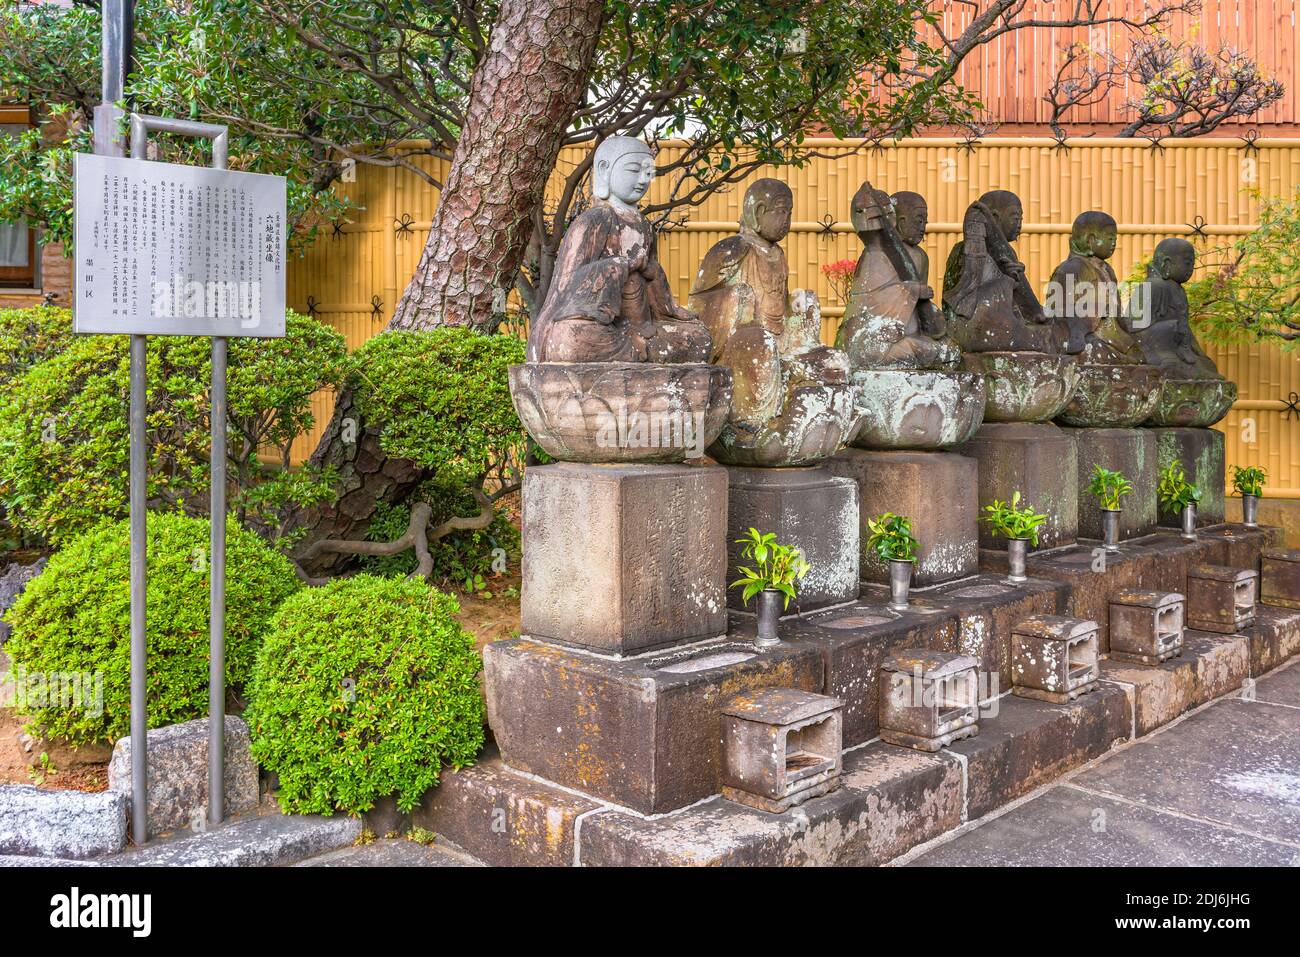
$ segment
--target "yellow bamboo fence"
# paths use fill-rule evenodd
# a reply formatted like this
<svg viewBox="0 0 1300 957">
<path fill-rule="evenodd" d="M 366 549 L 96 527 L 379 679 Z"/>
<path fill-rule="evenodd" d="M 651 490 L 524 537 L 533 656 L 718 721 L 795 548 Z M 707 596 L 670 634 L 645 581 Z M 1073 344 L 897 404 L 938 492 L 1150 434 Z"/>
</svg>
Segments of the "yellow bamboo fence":
<svg viewBox="0 0 1300 957">
<path fill-rule="evenodd" d="M 855 141 L 809 139 L 804 147 L 820 155 L 801 166 L 776 167 L 756 172 L 788 182 L 795 197 L 792 231 L 786 243 L 792 286 L 815 289 L 823 303 L 824 339 L 832 342 L 843 307 L 822 273 L 822 265 L 857 256 L 860 245 L 848 222 L 851 197 L 865 179 L 888 191 L 912 190 L 928 198 L 931 221 L 926 243 L 931 263 L 931 284 L 942 294 L 942 270 L 968 204 L 990 188 L 1014 190 L 1025 203 L 1025 223 L 1018 247 L 1032 283 L 1041 289 L 1067 252 L 1070 224 L 1082 210 L 1103 209 L 1119 221 L 1119 247 L 1112 261 L 1121 279 L 1149 257 L 1159 239 L 1180 234 L 1206 249 L 1252 230 L 1259 216 L 1256 195 L 1290 197 L 1300 185 L 1300 139 L 1206 138 L 1163 142 L 1095 137 L 1068 140 L 1065 146 L 1045 137 L 996 137 L 972 146 L 958 139 L 920 138 L 875 147 Z M 318 242 L 289 268 L 289 304 L 339 328 L 353 348 L 382 329 L 417 263 L 437 199 L 437 192 L 409 171 L 358 166 L 355 181 L 338 186 L 356 206 L 339 234 L 327 227 Z M 1226 433 L 1228 463 L 1264 465 L 1270 477 L 1267 495 L 1300 499 L 1300 412 L 1291 411 L 1287 400 L 1300 390 L 1300 362 L 1269 345 L 1244 344 L 1210 349 L 1224 374 L 1240 385 L 1240 402 L 1219 427 Z M 688 221 L 660 234 L 660 259 L 679 299 L 684 300 L 702 257 L 711 245 L 737 230 L 743 184 L 687 211 Z M 561 155 L 559 169 L 571 169 L 584 154 L 575 148 Z M 294 453 L 301 459 L 315 446 L 316 434 L 300 438 Z M 317 400 L 318 433 L 330 411 L 328 396 Z"/>
</svg>

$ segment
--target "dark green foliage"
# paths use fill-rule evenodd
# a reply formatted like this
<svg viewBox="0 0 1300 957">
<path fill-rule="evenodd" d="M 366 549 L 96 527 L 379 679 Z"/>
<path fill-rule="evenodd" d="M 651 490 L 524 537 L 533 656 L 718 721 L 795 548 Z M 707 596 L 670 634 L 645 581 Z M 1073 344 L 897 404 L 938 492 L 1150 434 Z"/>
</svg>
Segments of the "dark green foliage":
<svg viewBox="0 0 1300 957">
<path fill-rule="evenodd" d="M 358 408 L 367 423 L 381 429 L 380 443 L 386 454 L 415 461 L 437 475 L 444 486 L 472 486 L 503 463 L 525 443 L 525 433 L 510 400 L 507 367 L 524 361 L 524 343 L 510 336 L 481 334 L 459 326 L 420 332 L 385 332 L 362 345 L 353 357 Z"/>
<path fill-rule="evenodd" d="M 23 309 L 0 309 L 0 389 L 6 388 L 11 381 L 25 373 L 32 365 L 61 351 L 73 340 L 71 313 L 68 309 L 42 306 Z"/>
<path fill-rule="evenodd" d="M 480 659 L 471 637 L 455 622 L 456 600 L 419 581 L 361 575 L 297 594 L 286 601 L 274 619 L 257 660 L 248 715 L 256 760 L 279 775 L 281 807 L 299 813 L 365 812 L 382 796 L 395 795 L 400 809 L 408 811 L 437 780 L 442 765 L 462 766 L 471 762 L 483 744 L 483 707 L 479 686 Z"/>
<path fill-rule="evenodd" d="M 129 527 L 127 521 L 100 526 L 72 540 L 52 557 L 45 571 L 31 582 L 8 615 L 14 630 L 4 649 L 28 676 L 63 674 L 102 674 L 102 714 L 86 708 L 45 708 L 30 716 L 43 735 L 78 743 L 109 742 L 129 733 Z M 209 522 L 173 513 L 153 513 L 149 516 L 147 614 L 149 727 L 159 727 L 207 714 L 208 664 Z M 282 601 L 301 587 L 289 562 L 254 534 L 229 521 L 227 532 L 226 680 L 228 688 L 238 695 L 251 675 L 256 652 L 271 616 Z"/>
<path fill-rule="evenodd" d="M 88 336 L 71 339 L 51 356 L 30 366 L 0 394 L 0 500 L 15 525 L 56 545 L 106 518 L 123 517 L 127 510 L 128 462 L 129 354 L 126 336 Z M 342 336 L 313 320 L 290 313 L 285 339 L 238 339 L 231 343 L 229 363 L 231 504 L 245 523 L 275 537 L 281 512 L 289 503 L 321 500 L 332 491 L 312 473 L 269 469 L 257 459 L 258 448 L 278 447 L 284 457 L 295 434 L 312 426 L 311 394 L 339 383 L 347 360 Z M 210 353 L 208 339 L 151 337 L 148 356 L 149 501 L 152 508 L 178 508 L 190 514 L 206 514 L 208 487 Z"/>
</svg>

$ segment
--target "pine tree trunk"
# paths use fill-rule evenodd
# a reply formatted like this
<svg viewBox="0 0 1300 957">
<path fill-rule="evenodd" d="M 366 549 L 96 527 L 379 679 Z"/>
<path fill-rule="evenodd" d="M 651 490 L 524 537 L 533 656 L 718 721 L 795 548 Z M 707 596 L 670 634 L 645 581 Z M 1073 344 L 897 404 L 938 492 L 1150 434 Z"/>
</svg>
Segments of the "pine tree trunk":
<svg viewBox="0 0 1300 957">
<path fill-rule="evenodd" d="M 582 100 L 600 31 L 604 0 L 503 0 L 489 39 L 488 51 L 473 75 L 466 118 L 420 262 L 387 328 L 418 331 L 446 325 L 463 325 L 494 332 L 530 238 L 533 215 L 555 163 L 569 119 Z M 334 505 L 300 510 L 287 524 L 288 530 L 305 532 L 294 548 L 297 554 L 323 538 L 363 539 L 378 505 L 406 500 L 426 475 L 414 462 L 387 458 L 379 446 L 377 431 L 360 420 L 351 393 L 341 393 L 334 416 L 312 458 L 312 464 L 338 469 L 340 496 Z M 329 554 L 307 570 L 316 575 L 327 573 L 342 558 Z"/>
<path fill-rule="evenodd" d="M 604 0 L 503 0 L 490 36 L 488 52 L 474 73 L 465 123 L 418 267 L 388 328 L 408 330 L 460 324 L 491 332 L 499 321 L 532 232 L 532 217 L 554 166 L 569 119 L 583 97 L 600 30 Z"/>
</svg>

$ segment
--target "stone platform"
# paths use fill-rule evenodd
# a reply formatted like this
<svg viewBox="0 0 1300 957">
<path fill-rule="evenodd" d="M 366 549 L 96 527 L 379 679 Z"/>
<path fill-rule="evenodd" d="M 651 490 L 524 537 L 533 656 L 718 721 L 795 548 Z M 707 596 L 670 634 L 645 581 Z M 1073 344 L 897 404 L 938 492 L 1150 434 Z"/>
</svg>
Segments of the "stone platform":
<svg viewBox="0 0 1300 957">
<path fill-rule="evenodd" d="M 522 633 L 608 654 L 631 654 L 722 635 L 726 626 L 727 544 L 727 473 L 724 468 L 677 465 L 587 465 L 564 462 L 527 469 L 523 487 Z"/>
<path fill-rule="evenodd" d="M 955 450 L 978 461 L 978 504 L 981 509 L 996 500 L 1009 502 L 1018 490 L 1021 494 L 1021 503 L 1047 515 L 1047 521 L 1039 530 L 1040 548 L 1052 548 L 1073 543 L 1077 539 L 1080 490 L 1078 479 L 1078 451 L 1071 432 L 1047 423 L 1008 423 L 984 423 L 970 442 Z M 980 548 L 1005 548 L 1005 540 L 995 537 L 982 522 L 979 529 Z M 941 508 L 944 504 L 936 501 L 935 506 Z"/>
<path fill-rule="evenodd" d="M 1062 614 L 1096 621 L 1100 625 L 1099 646 L 1103 654 L 1109 650 L 1109 603 L 1112 595 L 1123 589 L 1144 589 L 1185 594 L 1188 569 L 1203 564 L 1229 564 L 1233 567 L 1257 568 L 1260 554 L 1280 538 L 1280 530 L 1269 528 L 1248 529 L 1243 526 L 1224 526 L 1203 530 L 1196 540 L 1187 540 L 1175 533 L 1164 531 L 1122 543 L 1118 553 L 1105 553 L 1098 541 L 1030 553 L 1026 562 L 1028 576 L 1063 583 L 1069 588 Z M 991 573 L 1006 573 L 1006 552 L 981 550 L 982 566 Z"/>
<path fill-rule="evenodd" d="M 1258 567 L 1259 554 L 1279 541 L 1277 529 L 1222 526 L 1204 530 L 1195 542 L 1165 531 L 1123 544 L 1120 554 L 1107 556 L 1088 543 L 1032 553 L 1028 582 L 1011 586 L 997 567 L 1005 553 L 984 552 L 985 573 L 915 590 L 906 611 L 886 609 L 886 588 L 866 584 L 857 602 L 781 621 L 781 644 L 768 652 L 753 648 L 754 618 L 732 613 L 726 637 L 629 657 L 607 656 L 526 638 L 490 644 L 485 651 L 490 718 L 502 754 L 444 778 L 416 810 L 413 820 L 490 863 L 567 865 L 718 864 L 878 864 L 1018 799 L 1134 736 L 1142 736 L 1209 700 L 1230 693 L 1300 651 L 1300 610 L 1260 605 L 1255 624 L 1238 636 L 1188 632 L 1183 655 L 1155 667 L 1104 661 L 1098 691 L 1059 705 L 1009 695 L 1011 630 L 1034 614 L 1066 614 L 1108 623 L 1109 597 L 1123 587 L 1183 592 L 1188 568 L 1203 563 Z M 838 790 L 774 815 L 720 797 L 721 708 L 738 693 L 765 687 L 787 687 L 830 695 L 843 701 L 844 770 Z M 879 667 L 887 655 L 909 647 L 970 654 L 980 662 L 980 734 L 934 754 L 920 753 L 878 741 Z"/>
<path fill-rule="evenodd" d="M 1095 466 L 1122 473 L 1133 485 L 1132 492 L 1123 498 L 1120 520 L 1120 539 L 1126 540 L 1155 532 L 1157 522 L 1157 438 L 1151 430 L 1131 428 L 1066 428 L 1065 432 L 1074 439 L 1077 449 L 1078 501 L 1078 533 L 1080 538 L 1099 540 L 1103 537 L 1101 512 L 1097 499 L 1088 489 Z"/>
<path fill-rule="evenodd" d="M 740 577 L 735 567 L 742 563 L 738 541 L 752 528 L 775 534 L 779 543 L 799 547 L 812 569 L 801 583 L 797 599 L 790 604 L 791 612 L 800 613 L 855 600 L 858 596 L 860 567 L 858 485 L 823 468 L 753 468 L 729 467 L 727 509 L 728 583 Z M 728 589 L 729 608 L 743 609 L 741 589 Z"/>
<path fill-rule="evenodd" d="M 860 541 L 864 547 L 870 533 L 866 523 L 887 511 L 910 518 L 919 545 L 912 583 L 919 586 L 965 577 L 978 571 L 977 462 L 970 457 L 944 452 L 884 451 L 845 449 L 826 462 L 826 467 L 836 475 L 853 480 L 859 488 Z M 877 556 L 864 552 L 861 563 L 862 581 L 888 583 L 888 569 Z"/>
<path fill-rule="evenodd" d="M 1203 496 L 1198 504 L 1197 527 L 1220 524 L 1224 521 L 1225 481 L 1225 450 L 1223 433 L 1209 428 L 1177 428 L 1150 428 L 1156 437 L 1159 468 L 1163 468 L 1172 460 L 1180 460 L 1183 464 L 1188 482 L 1202 490 Z M 1181 526 L 1181 516 L 1162 507 L 1159 513 L 1159 525 L 1176 528 Z"/>
</svg>

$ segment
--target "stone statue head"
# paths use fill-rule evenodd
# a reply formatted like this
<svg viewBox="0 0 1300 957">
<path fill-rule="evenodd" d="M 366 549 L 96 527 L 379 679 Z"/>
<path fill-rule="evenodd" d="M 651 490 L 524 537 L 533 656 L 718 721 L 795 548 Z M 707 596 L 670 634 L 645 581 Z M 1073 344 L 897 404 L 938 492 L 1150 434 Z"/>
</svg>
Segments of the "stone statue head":
<svg viewBox="0 0 1300 957">
<path fill-rule="evenodd" d="M 894 222 L 894 210 L 889 196 L 883 191 L 875 188 L 868 182 L 864 182 L 853 198 L 851 208 L 851 222 L 856 232 L 861 233 L 870 229 L 875 218 L 882 215 L 889 222 Z"/>
<path fill-rule="evenodd" d="M 901 191 L 893 194 L 891 198 L 894 208 L 897 227 L 901 237 L 907 244 L 918 245 L 923 241 L 928 221 L 928 206 L 925 199 L 920 194 L 909 191 Z"/>
<path fill-rule="evenodd" d="M 1113 217 L 1102 211 L 1088 211 L 1079 215 L 1074 221 L 1071 232 L 1070 247 L 1072 253 L 1087 256 L 1094 256 L 1103 260 L 1109 259 L 1115 250 L 1117 242 L 1117 223 Z"/>
<path fill-rule="evenodd" d="M 635 208 L 648 189 L 655 175 L 654 154 L 647 144 L 636 138 L 624 136 L 613 136 L 603 140 L 596 149 L 593 160 L 592 189 L 597 198 L 610 201 L 618 205 Z"/>
<path fill-rule="evenodd" d="M 1158 244 L 1154 252 L 1150 269 L 1152 275 L 1181 284 L 1186 283 L 1192 276 L 1195 265 L 1195 248 L 1191 242 L 1178 237 L 1171 237 L 1163 240 Z"/>
<path fill-rule="evenodd" d="M 763 178 L 752 184 L 746 191 L 743 204 L 742 221 L 743 225 L 769 243 L 778 243 L 789 233 L 794 198 L 790 189 L 784 182 L 770 178 Z"/>
<path fill-rule="evenodd" d="M 1019 197 L 1010 191 L 1002 190 L 993 190 L 982 195 L 979 201 L 991 210 L 1007 242 L 1013 242 L 1019 237 L 1023 221 L 1023 208 Z"/>
</svg>

